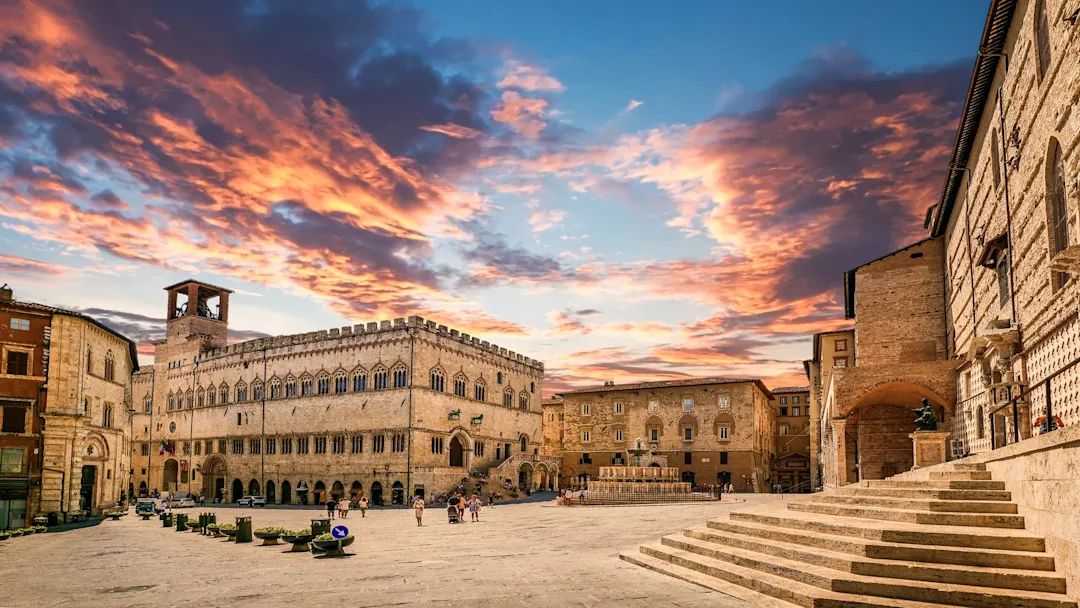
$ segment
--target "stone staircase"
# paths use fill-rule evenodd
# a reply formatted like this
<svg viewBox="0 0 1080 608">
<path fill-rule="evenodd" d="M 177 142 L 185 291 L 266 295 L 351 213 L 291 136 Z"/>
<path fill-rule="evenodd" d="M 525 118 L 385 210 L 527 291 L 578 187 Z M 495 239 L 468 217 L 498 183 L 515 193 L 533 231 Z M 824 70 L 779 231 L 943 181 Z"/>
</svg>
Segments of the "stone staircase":
<svg viewBox="0 0 1080 608">
<path fill-rule="evenodd" d="M 1046 553 L 1043 539 L 1025 532 L 1024 523 L 1002 482 L 993 481 L 983 465 L 954 465 L 949 471 L 931 472 L 927 481 L 869 481 L 797 500 L 772 503 L 709 521 L 705 527 L 685 530 L 621 555 L 623 560 L 696 584 L 730 593 L 740 587 L 753 591 L 745 598 L 752 606 L 777 607 L 794 605 L 818 608 L 927 608 L 937 606 L 964 606 L 978 608 L 1077 608 L 1077 603 L 1066 595 L 1066 579 L 1055 572 L 1054 558 Z"/>
</svg>

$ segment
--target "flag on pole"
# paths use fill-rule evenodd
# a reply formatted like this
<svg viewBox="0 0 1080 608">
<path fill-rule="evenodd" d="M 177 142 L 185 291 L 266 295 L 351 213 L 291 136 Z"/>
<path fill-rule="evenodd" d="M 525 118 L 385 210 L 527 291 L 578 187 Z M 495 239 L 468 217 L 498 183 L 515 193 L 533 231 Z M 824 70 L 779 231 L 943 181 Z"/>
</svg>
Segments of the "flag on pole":
<svg viewBox="0 0 1080 608">
<path fill-rule="evenodd" d="M 159 450 L 159 455 L 163 455 L 165 454 L 168 447 L 166 440 L 162 439 L 161 442 Z"/>
</svg>

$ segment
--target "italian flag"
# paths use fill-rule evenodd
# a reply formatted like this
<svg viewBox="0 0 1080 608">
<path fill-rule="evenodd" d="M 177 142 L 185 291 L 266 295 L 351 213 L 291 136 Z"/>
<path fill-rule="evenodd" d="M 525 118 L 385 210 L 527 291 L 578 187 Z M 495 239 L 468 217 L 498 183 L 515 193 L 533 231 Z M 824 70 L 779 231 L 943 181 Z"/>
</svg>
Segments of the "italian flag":
<svg viewBox="0 0 1080 608">
<path fill-rule="evenodd" d="M 164 455 L 166 452 L 168 448 L 168 444 L 167 444 L 166 440 L 162 439 L 161 442 L 159 450 L 159 455 Z"/>
</svg>

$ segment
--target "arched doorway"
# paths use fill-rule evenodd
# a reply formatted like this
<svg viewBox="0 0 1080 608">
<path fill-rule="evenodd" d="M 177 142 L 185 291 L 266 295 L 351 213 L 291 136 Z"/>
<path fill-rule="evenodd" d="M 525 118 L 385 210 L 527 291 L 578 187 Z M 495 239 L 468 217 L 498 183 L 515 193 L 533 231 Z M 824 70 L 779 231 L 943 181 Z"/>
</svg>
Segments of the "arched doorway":
<svg viewBox="0 0 1080 608">
<path fill-rule="evenodd" d="M 518 473 L 518 487 L 522 490 L 530 489 L 533 480 L 534 470 L 531 464 L 527 462 L 521 464 Z"/>
<path fill-rule="evenodd" d="M 321 480 L 316 482 L 313 490 L 314 502 L 317 506 L 326 503 L 326 486 Z"/>
<path fill-rule="evenodd" d="M 382 487 L 380 482 L 376 481 L 371 484 L 370 492 L 371 490 L 371 497 L 370 501 L 372 505 L 377 506 L 382 506 L 383 502 L 382 493 Z"/>
<path fill-rule="evenodd" d="M 464 467 L 464 446 L 460 438 L 456 436 L 451 438 L 449 449 L 449 467 Z"/>
<path fill-rule="evenodd" d="M 345 495 L 345 491 L 343 483 L 339 481 L 334 481 L 331 491 L 331 495 L 335 501 L 339 501 Z"/>
<path fill-rule="evenodd" d="M 212 500 L 225 501 L 225 480 L 228 472 L 226 468 L 226 463 L 220 456 L 215 454 L 207 459 L 203 464 L 201 469 L 203 474 L 202 486 L 204 493 L 209 494 Z"/>
<path fill-rule="evenodd" d="M 163 487 L 165 491 L 169 492 L 170 496 L 176 492 L 179 474 L 179 464 L 177 460 L 171 458 L 165 461 L 163 471 Z"/>
<path fill-rule="evenodd" d="M 286 480 L 281 482 L 281 498 L 280 500 L 281 504 L 292 504 L 292 490 L 290 482 Z"/>
<path fill-rule="evenodd" d="M 272 504 L 276 502 L 276 496 L 275 492 L 276 488 L 274 483 L 271 479 L 266 482 L 266 496 L 265 496 L 267 503 Z"/>
<path fill-rule="evenodd" d="M 392 505 L 404 505 L 404 488 L 403 484 L 399 481 L 395 481 L 392 487 Z"/>
<path fill-rule="evenodd" d="M 921 407 L 921 399 L 927 399 L 939 419 L 938 430 L 950 431 L 952 422 L 952 404 L 924 386 L 904 381 L 891 381 L 879 385 L 862 395 L 848 412 L 846 418 L 832 421 L 836 453 L 835 460 L 839 486 L 864 480 L 881 480 L 912 469 L 914 463 L 912 441 L 909 436 L 913 432 L 915 415 L 909 410 Z"/>
<path fill-rule="evenodd" d="M 146 481 L 141 481 L 139 485 L 139 497 L 148 497 L 148 490 Z"/>
<path fill-rule="evenodd" d="M 363 489 L 362 484 L 358 481 L 354 481 L 350 488 L 350 498 L 360 498 L 363 494 Z"/>
<path fill-rule="evenodd" d="M 234 479 L 232 483 L 232 494 L 231 501 L 235 502 L 244 496 L 244 486 L 242 482 L 238 479 Z"/>
<path fill-rule="evenodd" d="M 528 449 L 528 437 L 524 435 L 519 436 L 519 449 L 520 453 L 527 453 Z"/>
<path fill-rule="evenodd" d="M 253 496 L 260 496 L 260 485 L 258 481 L 259 480 L 251 479 L 248 485 L 248 495 Z"/>
</svg>

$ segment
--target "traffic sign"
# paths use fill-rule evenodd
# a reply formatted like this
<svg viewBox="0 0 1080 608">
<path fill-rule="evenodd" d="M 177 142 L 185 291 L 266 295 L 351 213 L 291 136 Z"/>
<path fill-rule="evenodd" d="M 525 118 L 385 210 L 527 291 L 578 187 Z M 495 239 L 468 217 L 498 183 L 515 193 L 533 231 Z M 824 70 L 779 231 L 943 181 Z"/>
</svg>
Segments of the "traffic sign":
<svg viewBox="0 0 1080 608">
<path fill-rule="evenodd" d="M 349 532 L 347 527 L 343 526 L 336 526 L 331 530 L 331 535 L 335 538 L 342 539 L 348 536 Z"/>
</svg>

